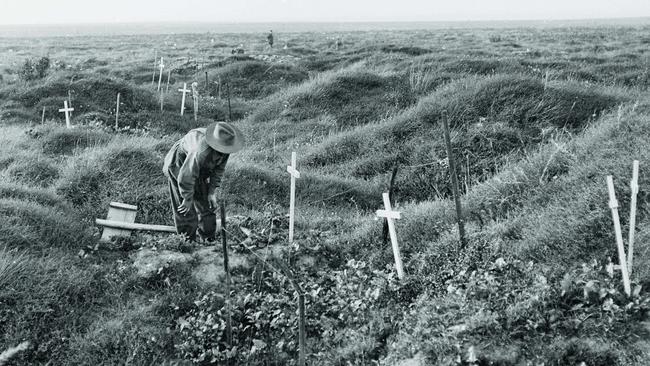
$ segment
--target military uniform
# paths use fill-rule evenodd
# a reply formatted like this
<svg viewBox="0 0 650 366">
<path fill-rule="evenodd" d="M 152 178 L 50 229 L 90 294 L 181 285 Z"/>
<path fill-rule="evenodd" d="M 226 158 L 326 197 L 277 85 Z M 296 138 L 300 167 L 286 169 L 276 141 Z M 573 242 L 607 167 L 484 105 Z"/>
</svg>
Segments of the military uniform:
<svg viewBox="0 0 650 366">
<path fill-rule="evenodd" d="M 215 240 L 216 220 L 215 207 L 211 207 L 208 198 L 219 186 L 230 154 L 221 153 L 210 147 L 206 139 L 206 128 L 198 128 L 192 130 L 181 139 L 175 143 L 165 158 L 163 170 L 168 179 L 172 207 L 174 214 L 174 220 L 178 234 L 186 234 L 190 240 L 195 240 L 197 231 L 200 237 L 209 240 Z M 190 210 L 184 214 L 178 213 L 178 207 L 184 200 L 189 203 Z"/>
</svg>

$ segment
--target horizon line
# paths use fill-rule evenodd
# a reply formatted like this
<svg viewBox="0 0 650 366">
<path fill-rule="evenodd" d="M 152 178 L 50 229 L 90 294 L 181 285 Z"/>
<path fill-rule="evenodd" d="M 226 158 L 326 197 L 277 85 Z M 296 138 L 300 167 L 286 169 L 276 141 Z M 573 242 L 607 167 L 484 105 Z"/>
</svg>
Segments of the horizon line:
<svg viewBox="0 0 650 366">
<path fill-rule="evenodd" d="M 284 21 L 273 20 L 267 21 L 216 21 L 200 20 L 194 21 L 190 20 L 186 21 L 162 20 L 156 21 L 151 20 L 135 21 L 110 21 L 88 22 L 63 22 L 41 23 L 18 23 L 0 24 L 0 27 L 43 26 L 75 26 L 108 25 L 136 25 L 141 24 L 145 25 L 176 24 L 183 25 L 194 24 L 227 25 L 244 25 L 249 24 L 253 25 L 272 24 L 387 24 L 430 23 L 497 23 L 520 22 L 536 22 L 540 23 L 567 22 L 611 21 L 626 21 L 634 20 L 639 21 L 646 20 L 650 22 L 650 16 L 635 16 L 633 17 L 604 17 L 582 18 L 568 18 L 546 19 L 537 18 L 521 19 L 473 19 L 461 20 L 457 19 L 453 20 L 330 20 L 296 21 L 292 20 Z"/>
</svg>

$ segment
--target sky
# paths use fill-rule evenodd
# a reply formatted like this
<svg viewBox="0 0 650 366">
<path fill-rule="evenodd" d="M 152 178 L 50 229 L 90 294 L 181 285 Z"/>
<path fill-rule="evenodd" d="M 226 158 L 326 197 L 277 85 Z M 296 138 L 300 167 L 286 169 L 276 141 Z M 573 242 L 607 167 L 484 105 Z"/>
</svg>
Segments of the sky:
<svg viewBox="0 0 650 366">
<path fill-rule="evenodd" d="M 0 0 L 0 25 L 27 24 L 53 24 L 135 22 L 201 22 L 224 23 L 257 22 L 355 22 L 396 21 L 401 22 L 420 21 L 515 20 L 551 20 L 636 17 L 650 17 L 650 0 L 229 0 L 29 0 Z"/>
</svg>

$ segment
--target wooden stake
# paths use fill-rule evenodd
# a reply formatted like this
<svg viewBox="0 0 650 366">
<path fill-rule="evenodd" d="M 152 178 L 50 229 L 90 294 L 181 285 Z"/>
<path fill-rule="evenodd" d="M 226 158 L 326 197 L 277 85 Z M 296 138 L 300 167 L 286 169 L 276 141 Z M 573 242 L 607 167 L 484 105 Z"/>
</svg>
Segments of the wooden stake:
<svg viewBox="0 0 650 366">
<path fill-rule="evenodd" d="M 154 66 L 152 74 L 152 78 L 151 85 L 154 85 L 155 81 L 155 77 L 157 60 L 157 50 L 154 50 Z"/>
<path fill-rule="evenodd" d="M 400 212 L 392 211 L 392 206 L 390 201 L 390 197 L 389 193 L 383 193 L 383 199 L 385 210 L 377 210 L 376 215 L 387 219 L 388 223 L 389 232 L 392 244 L 392 248 L 393 250 L 398 277 L 403 280 L 405 276 L 401 256 L 400 249 L 398 244 L 396 231 L 394 223 L 394 219 L 400 219 L 401 217 Z"/>
<path fill-rule="evenodd" d="M 299 311 L 299 355 L 298 366 L 304 366 L 306 361 L 306 342 L 305 319 L 305 303 L 304 294 L 299 287 L 298 295 Z"/>
<path fill-rule="evenodd" d="M 45 120 L 45 109 L 47 108 L 43 107 L 42 114 L 41 124 L 43 124 Z"/>
<path fill-rule="evenodd" d="M 221 99 L 222 87 L 221 79 L 221 77 L 219 74 L 218 76 L 218 99 L 222 100 Z"/>
<path fill-rule="evenodd" d="M 117 131 L 119 128 L 119 123 L 118 125 L 119 120 L 119 116 L 120 98 L 120 93 L 117 94 L 116 109 L 115 128 Z"/>
<path fill-rule="evenodd" d="M 166 92 L 169 92 L 170 79 L 171 73 L 171 67 L 168 71 L 167 79 Z"/>
<path fill-rule="evenodd" d="M 639 167 L 639 161 L 634 159 L 633 164 L 633 175 L 632 179 L 630 183 L 631 191 L 631 197 L 630 220 L 629 226 L 628 251 L 628 273 L 630 277 L 632 273 L 633 263 L 634 236 L 635 236 L 636 213 L 637 209 L 637 197 L 639 189 L 638 183 Z"/>
<path fill-rule="evenodd" d="M 162 76 L 164 67 L 163 58 L 162 56 L 160 59 L 159 69 L 160 68 L 159 78 L 158 85 L 158 89 L 156 90 L 160 91 L 161 89 Z"/>
<path fill-rule="evenodd" d="M 291 177 L 290 200 L 290 210 L 289 233 L 289 243 L 293 242 L 294 227 L 295 211 L 295 200 L 296 178 L 300 178 L 300 172 L 296 168 L 296 152 L 292 152 L 291 161 L 291 165 L 287 166 L 287 170 Z"/>
<path fill-rule="evenodd" d="M 59 112 L 64 112 L 65 114 L 66 122 L 66 126 L 69 130 L 72 126 L 71 127 L 70 117 L 70 112 L 75 110 L 73 108 L 69 108 L 68 105 L 68 101 L 66 100 L 64 100 L 64 107 L 63 109 L 59 109 Z"/>
<path fill-rule="evenodd" d="M 160 111 L 163 112 L 164 108 L 164 93 L 161 89 L 160 94 Z"/>
<path fill-rule="evenodd" d="M 607 176 L 607 182 L 609 194 L 609 206 L 611 210 L 614 223 L 616 240 L 618 250 L 620 267 L 622 274 L 625 293 L 630 296 L 631 292 L 629 276 L 627 268 L 627 262 L 624 247 L 618 211 L 618 202 L 616 199 L 612 175 Z"/>
<path fill-rule="evenodd" d="M 232 121 L 231 104 L 230 90 L 229 83 L 226 83 L 227 91 L 228 110 L 228 120 L 229 122 Z"/>
<path fill-rule="evenodd" d="M 446 110 L 443 113 L 443 119 L 444 135 L 448 157 L 450 174 L 452 182 L 452 189 L 455 201 L 456 210 L 459 234 L 461 245 L 460 249 L 464 249 L 466 245 L 464 222 L 458 184 L 458 180 L 454 157 L 451 142 Z"/>
<path fill-rule="evenodd" d="M 209 84 L 208 77 L 208 73 L 206 70 L 205 74 L 206 86 L 207 89 Z"/>
<path fill-rule="evenodd" d="M 71 92 L 72 91 L 68 90 L 68 106 L 71 108 L 73 108 L 72 103 Z M 70 111 L 70 115 L 72 116 L 72 114 Z"/>
<path fill-rule="evenodd" d="M 186 92 L 187 93 L 191 91 L 188 89 L 187 88 L 187 83 L 184 83 L 184 85 L 182 89 L 178 89 L 178 91 L 183 93 L 182 98 L 181 108 L 180 112 L 181 116 L 183 116 L 185 107 Z"/>
<path fill-rule="evenodd" d="M 227 242 L 226 229 L 226 217 L 225 204 L 222 202 L 220 206 L 221 224 L 221 232 L 222 246 L 224 261 L 224 269 L 226 276 L 226 295 L 227 293 L 226 302 L 227 311 L 226 328 L 226 338 L 230 349 L 232 349 L 232 319 L 231 299 L 230 295 L 231 289 L 231 278 L 229 270 L 229 262 Z"/>
<path fill-rule="evenodd" d="M 198 120 L 198 116 L 199 98 L 198 84 L 197 82 L 193 82 L 191 86 L 192 88 L 193 103 L 194 111 L 194 120 L 196 121 Z"/>
</svg>

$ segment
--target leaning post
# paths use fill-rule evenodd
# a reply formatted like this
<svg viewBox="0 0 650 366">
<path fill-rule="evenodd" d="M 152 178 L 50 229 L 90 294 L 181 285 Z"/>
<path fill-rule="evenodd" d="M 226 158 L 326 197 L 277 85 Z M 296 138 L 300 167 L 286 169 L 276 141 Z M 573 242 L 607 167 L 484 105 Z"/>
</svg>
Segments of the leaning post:
<svg viewBox="0 0 650 366">
<path fill-rule="evenodd" d="M 454 197 L 456 209 L 457 220 L 461 245 L 461 249 L 465 248 L 466 244 L 464 221 L 462 213 L 462 208 L 458 185 L 458 180 L 454 157 L 451 143 L 447 112 L 443 110 L 443 117 L 444 137 L 448 156 L 450 173 L 452 184 L 452 189 Z"/>
</svg>

